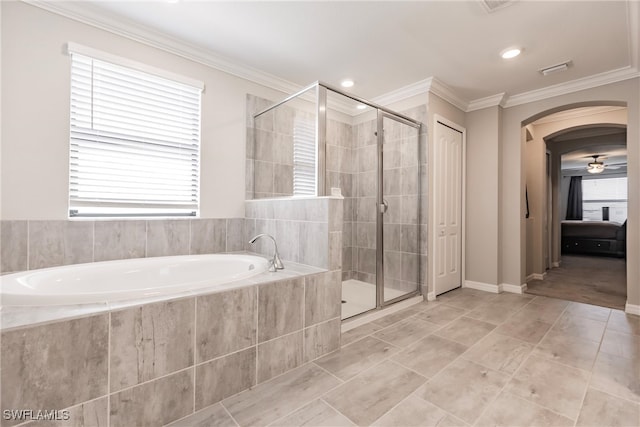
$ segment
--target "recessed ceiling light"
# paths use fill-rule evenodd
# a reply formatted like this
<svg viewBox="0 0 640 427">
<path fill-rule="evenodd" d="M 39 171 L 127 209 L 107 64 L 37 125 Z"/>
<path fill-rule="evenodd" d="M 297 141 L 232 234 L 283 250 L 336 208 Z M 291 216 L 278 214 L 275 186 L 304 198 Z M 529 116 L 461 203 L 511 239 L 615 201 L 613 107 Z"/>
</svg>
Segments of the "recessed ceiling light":
<svg viewBox="0 0 640 427">
<path fill-rule="evenodd" d="M 358 104 L 356 108 L 359 110 L 363 110 L 367 108 L 366 105 L 362 104 Z"/>
<path fill-rule="evenodd" d="M 350 79 L 346 79 L 342 81 L 341 84 L 342 87 L 349 88 L 354 86 L 354 81 Z"/>
<path fill-rule="evenodd" d="M 521 49 L 519 48 L 510 48 L 503 50 L 500 55 L 504 59 L 511 59 L 516 57 L 521 54 Z"/>
</svg>

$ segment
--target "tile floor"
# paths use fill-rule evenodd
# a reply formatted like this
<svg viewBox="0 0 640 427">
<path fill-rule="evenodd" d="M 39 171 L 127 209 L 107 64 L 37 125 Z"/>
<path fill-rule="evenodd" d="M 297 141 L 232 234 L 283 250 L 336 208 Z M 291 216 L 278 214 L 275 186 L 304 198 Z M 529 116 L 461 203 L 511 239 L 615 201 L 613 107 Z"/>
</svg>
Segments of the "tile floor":
<svg viewBox="0 0 640 427">
<path fill-rule="evenodd" d="M 640 426 L 640 317 L 625 315 L 622 311 L 531 295 L 492 294 L 470 289 L 460 289 L 439 297 L 438 301 L 419 304 L 344 333 L 341 349 L 210 407 L 171 425 L 178 426 L 366 426 Z"/>
</svg>

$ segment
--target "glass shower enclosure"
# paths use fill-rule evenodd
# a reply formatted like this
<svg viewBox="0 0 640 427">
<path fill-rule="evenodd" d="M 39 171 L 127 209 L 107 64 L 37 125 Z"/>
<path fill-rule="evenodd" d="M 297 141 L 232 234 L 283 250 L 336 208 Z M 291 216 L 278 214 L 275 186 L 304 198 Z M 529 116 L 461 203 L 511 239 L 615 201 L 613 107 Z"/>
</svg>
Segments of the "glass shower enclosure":
<svg viewBox="0 0 640 427">
<path fill-rule="evenodd" d="M 261 99 L 251 99 L 254 116 L 247 147 L 247 198 L 260 198 L 332 195 L 338 188 L 344 199 L 343 247 L 342 254 L 342 319 L 349 318 L 420 294 L 421 171 L 420 122 L 320 82 L 319 81 L 275 104 Z"/>
</svg>

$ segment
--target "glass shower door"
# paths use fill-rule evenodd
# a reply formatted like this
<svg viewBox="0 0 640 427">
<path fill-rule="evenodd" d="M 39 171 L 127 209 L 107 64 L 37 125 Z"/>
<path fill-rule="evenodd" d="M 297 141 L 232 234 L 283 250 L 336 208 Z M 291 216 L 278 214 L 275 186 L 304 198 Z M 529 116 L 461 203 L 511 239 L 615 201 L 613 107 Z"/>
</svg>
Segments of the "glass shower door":
<svg viewBox="0 0 640 427">
<path fill-rule="evenodd" d="M 378 127 L 379 174 L 378 193 L 378 242 L 377 246 L 378 258 L 378 288 L 380 305 L 385 305 L 417 292 L 419 288 L 420 249 L 419 242 L 420 193 L 419 144 L 419 126 L 384 112 L 379 112 Z"/>
</svg>

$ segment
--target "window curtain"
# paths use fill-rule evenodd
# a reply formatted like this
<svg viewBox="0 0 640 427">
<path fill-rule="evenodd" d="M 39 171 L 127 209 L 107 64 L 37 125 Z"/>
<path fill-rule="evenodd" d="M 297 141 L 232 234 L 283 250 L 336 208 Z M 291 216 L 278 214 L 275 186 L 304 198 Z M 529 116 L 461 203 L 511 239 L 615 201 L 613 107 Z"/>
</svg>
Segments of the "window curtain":
<svg viewBox="0 0 640 427">
<path fill-rule="evenodd" d="M 583 209 L 582 186 L 582 176 L 573 176 L 570 181 L 566 217 L 567 220 L 583 220 Z"/>
</svg>

